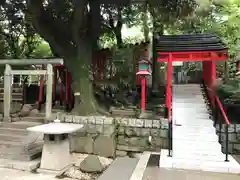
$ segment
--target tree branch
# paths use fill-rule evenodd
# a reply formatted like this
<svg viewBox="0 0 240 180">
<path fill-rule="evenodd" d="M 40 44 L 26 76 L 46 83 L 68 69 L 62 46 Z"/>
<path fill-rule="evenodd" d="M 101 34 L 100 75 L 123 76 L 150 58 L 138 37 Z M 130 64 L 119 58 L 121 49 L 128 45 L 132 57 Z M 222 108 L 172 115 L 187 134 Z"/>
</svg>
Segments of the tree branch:
<svg viewBox="0 0 240 180">
<path fill-rule="evenodd" d="M 28 0 L 27 3 L 28 12 L 31 16 L 31 18 L 33 26 L 36 30 L 45 40 L 49 42 L 50 46 L 55 49 L 55 51 L 62 55 L 67 56 L 75 52 L 74 46 L 71 43 L 71 39 L 66 39 L 70 37 L 66 38 L 66 34 L 62 33 L 58 34 L 61 30 L 62 29 L 55 29 L 55 27 L 56 23 L 53 24 L 53 20 L 49 15 L 44 9 L 42 2 L 44 0 Z"/>
<path fill-rule="evenodd" d="M 73 40 L 78 46 L 80 42 L 79 43 L 81 33 L 82 33 L 86 30 L 83 28 L 87 27 L 85 26 L 86 20 L 86 8 L 88 1 L 86 0 L 75 0 L 74 3 L 74 7 L 75 5 L 74 11 L 72 17 L 71 25 L 73 37 Z"/>
</svg>

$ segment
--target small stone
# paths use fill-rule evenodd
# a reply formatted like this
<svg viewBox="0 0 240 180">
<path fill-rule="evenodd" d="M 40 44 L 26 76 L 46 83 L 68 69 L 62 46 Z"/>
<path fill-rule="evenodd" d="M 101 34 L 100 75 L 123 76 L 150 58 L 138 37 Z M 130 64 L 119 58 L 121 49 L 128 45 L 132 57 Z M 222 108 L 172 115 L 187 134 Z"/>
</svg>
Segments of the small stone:
<svg viewBox="0 0 240 180">
<path fill-rule="evenodd" d="M 38 109 L 34 109 L 30 111 L 29 116 L 33 117 L 37 117 L 39 114 L 40 113 Z"/>
<path fill-rule="evenodd" d="M 116 156 L 123 157 L 127 156 L 127 152 L 126 151 L 122 151 L 118 150 L 116 152 Z"/>
<path fill-rule="evenodd" d="M 15 116 L 17 117 L 11 117 L 11 122 L 17 122 L 21 120 L 19 116 Z"/>
<path fill-rule="evenodd" d="M 103 171 L 104 169 L 104 167 L 100 161 L 98 157 L 99 156 L 94 155 L 90 155 L 88 156 L 81 162 L 79 168 L 80 166 L 80 170 L 83 172 L 92 173 L 99 173 Z"/>
<path fill-rule="evenodd" d="M 93 176 L 95 175 L 93 175 L 89 173 L 84 173 L 80 171 L 77 167 L 70 167 L 70 168 L 63 172 L 57 175 L 56 177 L 60 179 L 64 177 L 64 176 L 72 179 L 76 179 L 91 180 L 98 178 Z M 97 176 L 96 174 L 95 176 Z"/>
<path fill-rule="evenodd" d="M 23 106 L 19 114 L 20 116 L 25 117 L 23 116 L 28 116 L 31 110 L 32 110 L 32 106 L 30 104 L 27 104 L 23 105 Z"/>
</svg>

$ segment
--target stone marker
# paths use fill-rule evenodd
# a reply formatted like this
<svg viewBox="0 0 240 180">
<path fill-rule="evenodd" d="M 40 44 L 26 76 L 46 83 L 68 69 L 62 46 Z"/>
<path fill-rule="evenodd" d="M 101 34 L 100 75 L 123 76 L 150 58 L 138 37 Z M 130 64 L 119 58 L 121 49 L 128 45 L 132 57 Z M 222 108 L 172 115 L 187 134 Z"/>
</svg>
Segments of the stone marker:
<svg viewBox="0 0 240 180">
<path fill-rule="evenodd" d="M 25 117 L 23 116 L 28 116 L 32 109 L 32 106 L 30 104 L 27 104 L 23 105 L 23 106 L 20 112 L 19 111 L 19 116 Z"/>
<path fill-rule="evenodd" d="M 35 132 L 39 132 L 44 134 L 44 143 L 42 155 L 40 169 L 37 171 L 42 172 L 58 173 L 59 171 L 63 171 L 66 168 L 71 164 L 71 161 L 69 147 L 69 142 L 68 135 L 71 133 L 75 132 L 83 127 L 83 125 L 78 124 L 56 123 L 48 123 L 50 124 L 46 124 L 38 126 L 27 128 L 27 130 Z"/>
<path fill-rule="evenodd" d="M 103 171 L 104 169 L 104 167 L 100 161 L 98 157 L 99 156 L 94 155 L 90 155 L 86 157 L 80 164 L 80 169 L 82 172 L 93 173 L 99 173 Z"/>
</svg>

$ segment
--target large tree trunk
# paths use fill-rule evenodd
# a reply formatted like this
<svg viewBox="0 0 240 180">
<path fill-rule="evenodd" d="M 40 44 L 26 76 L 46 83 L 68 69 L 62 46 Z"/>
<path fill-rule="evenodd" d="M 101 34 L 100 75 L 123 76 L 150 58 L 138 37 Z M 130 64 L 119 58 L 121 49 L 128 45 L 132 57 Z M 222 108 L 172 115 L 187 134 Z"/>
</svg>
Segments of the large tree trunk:
<svg viewBox="0 0 240 180">
<path fill-rule="evenodd" d="M 117 24 L 114 31 L 115 31 L 115 33 L 117 41 L 117 45 L 119 48 L 122 47 L 123 43 L 122 38 L 122 34 L 121 32 L 123 23 L 122 22 L 122 7 L 118 7 L 117 10 L 118 14 L 117 19 L 118 19 Z"/>
<path fill-rule="evenodd" d="M 95 114 L 98 110 L 98 105 L 95 99 L 93 92 L 92 81 L 90 75 L 90 68 L 92 57 L 92 49 L 89 43 L 86 42 L 84 45 L 80 45 L 79 49 L 78 47 L 78 52 L 75 57 L 70 57 L 66 60 L 66 64 L 70 71 L 72 76 L 72 86 L 74 93 L 75 98 L 75 102 L 73 112 L 82 115 L 86 115 Z"/>
<path fill-rule="evenodd" d="M 117 42 L 117 45 L 119 48 L 122 47 L 123 43 L 122 38 L 121 29 L 116 27 L 115 33 Z"/>
<path fill-rule="evenodd" d="M 145 42 L 148 42 L 149 40 L 149 34 L 148 19 L 148 4 L 147 2 L 143 5 L 143 7 L 144 5 L 143 10 L 144 11 L 142 17 L 143 22 L 143 26 L 144 36 Z"/>
<path fill-rule="evenodd" d="M 163 68 L 163 70 L 159 69 L 165 64 L 163 63 L 161 63 L 157 62 L 157 56 L 155 48 L 156 46 L 156 42 L 154 41 L 154 37 L 153 38 L 153 63 L 152 80 L 152 90 L 157 91 L 158 87 L 161 85 L 165 84 L 165 73 Z M 164 32 L 163 24 L 162 26 L 159 33 L 158 34 L 158 35 L 163 35 L 163 30 Z M 156 36 L 157 34 L 156 32 L 154 32 L 154 36 Z"/>
</svg>

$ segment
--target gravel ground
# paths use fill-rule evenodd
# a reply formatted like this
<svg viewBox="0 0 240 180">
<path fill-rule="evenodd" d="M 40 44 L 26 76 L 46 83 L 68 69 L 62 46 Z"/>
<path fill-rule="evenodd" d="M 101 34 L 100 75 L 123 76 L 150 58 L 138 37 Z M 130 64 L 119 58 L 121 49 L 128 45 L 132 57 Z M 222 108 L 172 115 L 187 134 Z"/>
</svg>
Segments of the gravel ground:
<svg viewBox="0 0 240 180">
<path fill-rule="evenodd" d="M 55 175 L 48 174 L 34 173 L 23 171 L 11 169 L 0 168 L 0 180 L 60 180 L 57 178 L 55 178 Z M 73 178 L 60 178 L 63 180 L 74 180 L 79 179 L 90 180 L 94 179 L 88 173 L 84 173 L 73 167 L 67 171 L 66 175 L 71 177 Z M 72 156 L 72 161 L 74 162 L 75 166 L 79 166 L 82 161 L 88 156 L 87 154 L 73 153 Z M 112 163 L 112 159 L 101 157 L 99 157 L 100 160 L 103 165 L 103 166 L 107 166 Z"/>
<path fill-rule="evenodd" d="M 36 174 L 28 172 L 16 170 L 10 169 L 6 169 L 0 168 L 0 173 L 1 177 L 0 179 L 3 180 L 57 180 L 57 178 L 56 178 L 52 175 L 40 174 Z M 62 179 L 65 180 L 72 180 L 74 179 L 67 178 Z"/>
</svg>

